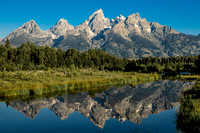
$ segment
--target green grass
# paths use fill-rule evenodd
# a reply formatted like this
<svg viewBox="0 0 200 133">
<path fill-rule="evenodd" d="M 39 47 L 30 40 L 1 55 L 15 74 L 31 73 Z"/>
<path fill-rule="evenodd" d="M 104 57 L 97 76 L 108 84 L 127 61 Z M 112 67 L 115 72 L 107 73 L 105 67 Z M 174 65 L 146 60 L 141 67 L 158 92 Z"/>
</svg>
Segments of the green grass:
<svg viewBox="0 0 200 133">
<path fill-rule="evenodd" d="M 200 79 L 200 75 L 180 75 L 179 78 L 182 79 L 189 79 L 187 80 L 194 79 Z"/>
<path fill-rule="evenodd" d="M 183 96 L 180 101 L 180 107 L 179 111 L 177 115 L 178 119 L 177 120 L 177 127 L 183 131 L 184 132 L 200 132 L 200 125 L 199 127 L 200 119 L 200 80 L 198 80 L 193 88 L 190 90 L 183 92 Z"/>
<path fill-rule="evenodd" d="M 130 84 L 134 85 L 138 83 L 141 83 L 149 81 L 153 81 L 159 79 L 159 76 L 156 74 L 149 74 L 129 72 L 118 72 L 102 71 L 90 69 L 81 69 L 76 70 L 62 69 L 52 70 L 54 69 L 50 69 L 46 71 L 28 71 L 4 72 L 0 72 L 0 96 L 6 96 L 29 95 L 40 95 L 55 92 L 63 92 L 70 91 L 72 92 L 78 89 L 81 90 L 79 89 L 85 90 L 82 88 L 88 88 L 91 90 L 96 89 L 100 87 L 117 86 L 121 85 Z"/>
</svg>

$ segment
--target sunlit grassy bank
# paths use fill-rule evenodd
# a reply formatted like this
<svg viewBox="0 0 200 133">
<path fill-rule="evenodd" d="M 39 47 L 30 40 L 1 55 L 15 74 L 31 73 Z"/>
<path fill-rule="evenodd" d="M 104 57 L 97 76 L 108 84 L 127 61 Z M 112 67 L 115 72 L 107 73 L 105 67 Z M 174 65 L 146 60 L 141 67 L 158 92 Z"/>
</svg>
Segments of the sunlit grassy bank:
<svg viewBox="0 0 200 133">
<path fill-rule="evenodd" d="M 117 85 L 132 84 L 140 83 L 149 81 L 153 81 L 159 79 L 159 76 L 156 74 L 149 74 L 129 72 L 111 72 L 101 71 L 90 69 L 79 69 L 75 70 L 65 69 L 50 69 L 46 71 L 28 71 L 4 72 L 0 72 L 0 96 L 6 96 L 27 95 L 31 95 L 35 94 L 40 95 L 46 93 L 50 93 L 59 91 L 70 90 L 74 91 L 77 89 L 89 88 L 93 89 L 97 87 L 113 86 Z"/>
<path fill-rule="evenodd" d="M 197 79 L 195 80 L 200 79 L 200 75 L 180 75 L 179 78 L 182 79 Z"/>
<path fill-rule="evenodd" d="M 161 79 L 173 80 L 186 81 L 196 81 L 200 80 L 200 75 L 180 75 L 176 74 L 178 75 L 166 76 L 167 75 L 161 76 Z"/>
</svg>

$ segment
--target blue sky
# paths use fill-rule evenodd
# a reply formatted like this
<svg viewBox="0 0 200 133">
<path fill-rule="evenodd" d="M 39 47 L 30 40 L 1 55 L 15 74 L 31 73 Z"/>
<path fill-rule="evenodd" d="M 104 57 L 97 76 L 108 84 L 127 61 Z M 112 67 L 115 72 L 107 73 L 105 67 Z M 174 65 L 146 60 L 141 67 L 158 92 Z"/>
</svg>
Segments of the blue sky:
<svg viewBox="0 0 200 133">
<path fill-rule="evenodd" d="M 92 13 L 100 8 L 104 11 L 105 16 L 111 19 L 121 14 L 126 17 L 131 14 L 138 12 L 142 18 L 146 18 L 149 22 L 157 22 L 161 24 L 169 26 L 180 32 L 196 35 L 200 33 L 200 0 L 70 0 L 72 1 L 64 0 L 34 0 L 30 1 L 24 0 L 0 0 L 0 38 L 4 38 L 11 32 L 22 25 L 26 22 L 31 20 L 35 20 L 42 30 L 46 30 L 52 27 L 60 18 L 64 18 L 68 20 L 68 22 L 74 26 L 78 25 L 82 22 L 86 20 Z"/>
</svg>

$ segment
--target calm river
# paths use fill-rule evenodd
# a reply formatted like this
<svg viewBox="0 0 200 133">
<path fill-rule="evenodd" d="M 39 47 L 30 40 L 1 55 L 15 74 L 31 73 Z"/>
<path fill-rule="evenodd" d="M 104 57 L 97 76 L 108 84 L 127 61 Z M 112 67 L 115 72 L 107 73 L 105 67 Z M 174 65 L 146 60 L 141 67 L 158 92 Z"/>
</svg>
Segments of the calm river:
<svg viewBox="0 0 200 133">
<path fill-rule="evenodd" d="M 0 102 L 0 133 L 14 132 L 17 133 L 34 133 L 45 132 L 49 133 L 70 132 L 86 132 L 84 133 L 93 132 L 114 132 L 112 133 L 121 132 L 134 132 L 139 133 L 148 132 L 157 133 L 155 132 L 168 133 L 179 132 L 176 125 L 177 113 L 179 106 L 179 101 L 182 95 L 183 89 L 188 89 L 194 86 L 195 82 L 177 81 L 162 80 L 143 84 L 139 84 L 135 86 L 112 87 L 103 92 L 91 93 L 93 92 L 79 92 L 72 95 L 68 94 L 51 97 L 43 97 L 30 100 L 20 100 L 4 101 Z"/>
</svg>

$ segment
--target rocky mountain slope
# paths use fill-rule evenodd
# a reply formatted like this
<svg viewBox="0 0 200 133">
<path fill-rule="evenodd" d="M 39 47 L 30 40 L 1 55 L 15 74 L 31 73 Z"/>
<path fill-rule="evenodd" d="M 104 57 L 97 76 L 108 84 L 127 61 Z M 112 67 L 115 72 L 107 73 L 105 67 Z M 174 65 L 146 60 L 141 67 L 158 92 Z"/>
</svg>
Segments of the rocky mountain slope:
<svg viewBox="0 0 200 133">
<path fill-rule="evenodd" d="M 50 29 L 46 31 L 42 31 L 36 23 L 32 20 L 26 23 L 21 27 L 17 29 L 0 42 L 0 44 L 5 42 L 6 38 L 9 38 L 13 46 L 19 46 L 29 40 L 31 42 L 37 45 L 41 45 L 43 46 L 47 45 L 52 47 L 61 48 L 64 50 L 71 48 L 75 48 L 81 51 L 84 51 L 92 48 L 97 49 L 102 49 L 106 51 L 119 57 L 134 58 L 138 58 L 152 56 L 161 56 L 165 57 L 169 56 L 192 55 L 196 55 L 200 53 L 200 40 L 199 36 L 187 35 L 176 31 L 170 27 L 154 22 L 149 22 L 144 18 L 140 17 L 139 13 L 133 14 L 126 17 L 122 15 L 110 20 L 104 16 L 102 9 L 99 9 L 90 16 L 86 21 L 75 27 L 74 27 L 68 23 L 66 19 L 61 19 Z"/>
<path fill-rule="evenodd" d="M 53 39 L 57 38 L 66 34 L 66 32 L 71 30 L 75 28 L 74 27 L 68 23 L 68 21 L 62 18 L 62 19 L 59 20 L 50 30 L 51 33 L 55 35 L 55 37 Z"/>
<path fill-rule="evenodd" d="M 86 117 L 99 128 L 103 128 L 107 120 L 111 118 L 111 117 L 116 119 L 122 122 L 128 120 L 135 123 L 141 123 L 142 119 L 147 117 L 148 115 L 153 114 L 157 114 L 161 112 L 172 108 L 178 105 L 181 95 L 182 89 L 187 88 L 191 88 L 195 84 L 194 82 L 188 83 L 190 82 L 176 81 L 169 81 L 159 81 L 143 84 L 139 84 L 136 86 L 132 87 L 128 85 L 126 86 L 117 88 L 113 87 L 106 91 L 101 93 L 97 93 L 94 97 L 90 97 L 87 93 L 79 93 L 75 95 L 67 95 L 59 96 L 52 98 L 45 98 L 32 101 L 28 102 L 22 101 L 18 101 L 10 102 L 9 105 L 26 116 L 33 119 L 35 118 L 42 108 L 47 108 L 51 110 L 62 120 L 67 119 L 69 115 L 75 111 L 80 113 Z"/>
<path fill-rule="evenodd" d="M 42 31 L 39 26 L 38 26 L 34 20 L 32 20 L 22 25 L 22 26 L 11 33 L 5 38 L 1 41 L 4 42 L 5 42 L 6 38 L 8 38 L 10 40 L 11 44 L 18 47 L 19 46 L 23 43 L 27 43 L 25 42 L 29 41 L 37 45 L 43 45 L 41 46 L 48 45 L 52 45 L 53 43 L 53 39 L 52 41 L 53 35 L 50 31 Z"/>
</svg>

